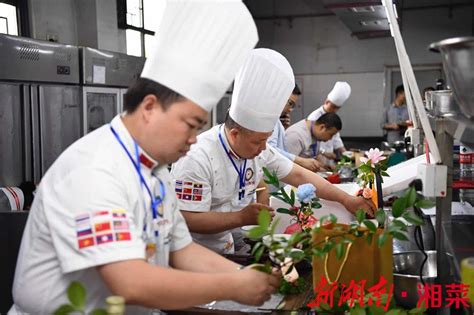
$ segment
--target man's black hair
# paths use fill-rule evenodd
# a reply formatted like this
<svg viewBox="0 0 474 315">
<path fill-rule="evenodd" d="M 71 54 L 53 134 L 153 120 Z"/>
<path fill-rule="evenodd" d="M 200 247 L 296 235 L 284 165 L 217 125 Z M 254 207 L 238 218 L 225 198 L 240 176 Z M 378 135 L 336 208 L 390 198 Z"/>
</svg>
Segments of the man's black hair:
<svg viewBox="0 0 474 315">
<path fill-rule="evenodd" d="M 135 111 L 146 96 L 151 94 L 155 96 L 161 104 L 161 105 L 165 111 L 173 103 L 179 101 L 184 100 L 184 97 L 172 90 L 167 87 L 156 82 L 145 78 L 139 78 L 128 90 L 124 97 L 124 110 L 129 113 L 133 113 Z"/>
<path fill-rule="evenodd" d="M 296 83 L 295 82 L 295 86 L 292 92 L 292 94 L 297 95 L 301 95 L 301 91 Z"/>
<path fill-rule="evenodd" d="M 395 96 L 399 95 L 400 93 L 404 92 L 404 86 L 402 85 L 398 85 L 395 90 Z"/>
<path fill-rule="evenodd" d="M 252 131 L 242 126 L 236 122 L 230 117 L 229 112 L 228 110 L 227 112 L 224 123 L 226 129 L 230 130 L 231 129 L 237 129 L 241 131 L 251 132 Z"/>
<path fill-rule="evenodd" d="M 337 130 L 341 130 L 342 128 L 342 122 L 339 116 L 335 113 L 326 113 L 321 116 L 316 122 L 317 125 L 324 124 L 327 129 L 336 128 Z"/>
</svg>

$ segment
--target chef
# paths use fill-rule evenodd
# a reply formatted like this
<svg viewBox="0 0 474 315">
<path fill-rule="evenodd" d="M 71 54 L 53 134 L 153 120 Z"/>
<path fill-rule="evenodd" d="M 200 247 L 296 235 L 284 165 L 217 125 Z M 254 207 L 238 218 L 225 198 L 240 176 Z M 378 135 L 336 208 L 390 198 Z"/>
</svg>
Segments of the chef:
<svg viewBox="0 0 474 315">
<path fill-rule="evenodd" d="M 334 113 L 326 113 L 321 116 L 315 121 L 303 119 L 288 128 L 285 133 L 285 140 L 287 144 L 288 151 L 293 154 L 306 158 L 317 159 L 320 152 L 321 143 L 332 139 L 332 137 L 342 129 L 342 123 L 338 115 Z"/>
<path fill-rule="evenodd" d="M 300 156 L 290 153 L 287 148 L 285 137 L 285 127 L 281 121 L 282 116 L 289 117 L 290 114 L 295 106 L 301 92 L 298 86 L 296 84 L 291 95 L 286 104 L 279 119 L 276 124 L 273 131 L 272 135 L 268 139 L 266 143 L 276 149 L 280 153 L 292 161 L 301 166 L 312 171 L 316 171 L 320 169 L 321 165 L 316 159 L 310 158 L 304 158 Z M 289 123 L 287 127 L 289 127 Z"/>
<path fill-rule="evenodd" d="M 335 83 L 333 88 L 328 95 L 323 105 L 318 108 L 308 115 L 307 119 L 311 121 L 315 121 L 321 116 L 326 113 L 335 113 L 340 110 L 351 94 L 351 87 L 347 82 L 343 81 L 339 81 Z M 342 140 L 338 131 L 330 140 L 321 143 L 320 151 L 325 158 L 329 160 L 333 160 L 336 158 L 335 151 L 342 153 L 346 151 Z"/>
<path fill-rule="evenodd" d="M 266 207 L 252 202 L 255 188 L 263 177 L 262 167 L 266 167 L 277 175 L 283 182 L 296 186 L 305 183 L 312 183 L 317 187 L 318 197 L 341 202 L 349 211 L 354 212 L 361 207 L 371 214 L 375 205 L 362 199 L 347 194 L 329 183 L 319 176 L 291 162 L 266 143 L 295 85 L 293 72 L 286 58 L 274 50 L 261 48 L 255 49 L 239 71 L 234 82 L 234 89 L 230 110 L 224 124 L 216 126 L 200 135 L 197 142 L 186 156 L 173 165 L 172 174 L 176 181 L 176 191 L 182 213 L 195 240 L 219 253 L 234 253 L 234 245 L 233 230 L 244 225 L 256 224 L 259 210 Z"/>
<path fill-rule="evenodd" d="M 163 6 L 155 38 L 155 50 L 146 61 L 141 77 L 128 91 L 125 97 L 124 113 L 71 145 L 54 163 L 41 181 L 25 229 L 18 259 L 13 291 L 14 304 L 8 314 L 50 314 L 62 304 L 67 304 L 67 288 L 72 281 L 79 281 L 87 290 L 85 313 L 90 314 L 92 309 L 104 306 L 106 296 L 119 294 L 125 298 L 128 314 L 150 314 L 150 309 L 171 309 L 184 308 L 216 300 L 232 300 L 247 304 L 261 305 L 279 285 L 279 274 L 270 275 L 248 268 L 238 271 L 238 265 L 192 242 L 187 226 L 177 207 L 174 184 L 167 170 L 167 165 L 182 156 L 196 140 L 197 131 L 205 124 L 209 112 L 224 94 L 242 63 L 259 38 L 250 14 L 242 2 L 237 0 L 179 1 L 162 1 Z"/>
</svg>

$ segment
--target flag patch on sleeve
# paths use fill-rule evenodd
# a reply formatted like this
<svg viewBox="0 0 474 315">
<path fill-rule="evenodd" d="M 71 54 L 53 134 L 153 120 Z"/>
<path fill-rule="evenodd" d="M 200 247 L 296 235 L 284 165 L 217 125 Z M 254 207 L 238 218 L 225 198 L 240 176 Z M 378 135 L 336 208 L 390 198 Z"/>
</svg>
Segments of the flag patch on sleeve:
<svg viewBox="0 0 474 315">
<path fill-rule="evenodd" d="M 187 181 L 177 180 L 176 181 L 175 190 L 177 198 L 181 200 L 190 201 L 195 201 L 199 202 L 202 201 L 203 197 L 203 184 L 201 183 L 196 183 Z"/>
<path fill-rule="evenodd" d="M 94 211 L 78 215 L 75 219 L 76 235 L 78 247 L 80 249 L 114 242 L 127 241 L 131 241 L 130 224 L 128 216 L 126 211 L 121 209 L 116 209 L 114 210 L 106 210 Z"/>
</svg>

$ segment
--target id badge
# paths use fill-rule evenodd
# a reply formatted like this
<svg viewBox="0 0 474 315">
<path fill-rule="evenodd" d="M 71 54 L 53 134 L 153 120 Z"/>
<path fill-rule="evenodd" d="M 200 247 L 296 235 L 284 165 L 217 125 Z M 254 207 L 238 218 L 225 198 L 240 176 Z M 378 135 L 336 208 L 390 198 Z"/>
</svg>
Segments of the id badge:
<svg viewBox="0 0 474 315">
<path fill-rule="evenodd" d="M 168 239 L 169 229 L 168 225 L 163 218 L 159 218 L 154 220 L 152 226 L 152 230 L 145 240 L 146 244 L 146 258 L 147 262 L 154 265 L 158 265 L 166 267 L 170 266 L 169 265 L 169 244 Z"/>
</svg>

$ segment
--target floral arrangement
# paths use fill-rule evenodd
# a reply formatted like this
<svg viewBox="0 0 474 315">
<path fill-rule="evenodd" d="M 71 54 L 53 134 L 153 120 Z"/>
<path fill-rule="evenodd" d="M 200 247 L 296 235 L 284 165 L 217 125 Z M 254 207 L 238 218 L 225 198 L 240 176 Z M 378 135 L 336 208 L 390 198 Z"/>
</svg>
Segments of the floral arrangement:
<svg viewBox="0 0 474 315">
<path fill-rule="evenodd" d="M 281 185 L 275 173 L 271 173 L 264 167 L 265 182 L 278 188 L 272 195 L 288 204 L 288 208 L 278 208 L 276 212 L 290 214 L 297 227 L 290 231 L 292 234 L 283 239 L 274 233 L 278 219 L 271 223 L 271 217 L 268 211 L 264 210 L 259 213 L 258 226 L 250 230 L 249 237 L 257 241 L 252 250 L 252 254 L 257 262 L 261 260 L 263 253 L 267 251 L 285 275 L 290 273 L 296 263 L 305 260 L 309 261 L 314 257 L 324 258 L 330 251 L 334 250 L 337 258 L 342 259 L 348 251 L 348 244 L 354 243 L 354 238 L 365 238 L 370 245 L 375 237 L 378 247 L 384 246 L 389 237 L 401 240 L 408 240 L 406 221 L 415 225 L 420 225 L 424 222 L 412 211 L 407 210 L 414 206 L 425 208 L 432 206 L 432 202 L 425 200 L 417 200 L 414 188 L 408 189 L 404 195 L 396 200 L 392 208 L 393 220 L 388 220 L 384 210 L 380 209 L 375 213 L 376 223 L 365 218 L 365 213 L 362 209 L 356 212 L 356 221 L 350 224 L 347 229 L 342 229 L 337 223 L 337 218 L 332 214 L 322 217 L 318 220 L 313 217 L 314 210 L 320 209 L 321 205 L 316 195 L 316 188 L 311 184 L 300 185 L 295 193 L 293 189 L 288 193 Z M 368 183 L 376 172 L 384 173 L 386 168 L 379 163 L 385 159 L 374 149 L 365 162 L 362 178 Z M 321 231 L 323 228 L 341 231 L 316 244 L 313 240 L 312 235 Z M 269 261 L 259 268 L 262 272 L 270 272 L 272 265 Z M 262 242 L 261 238 L 268 239 Z M 295 204 L 298 200 L 300 205 Z"/>
<path fill-rule="evenodd" d="M 366 157 L 361 157 L 360 159 L 362 163 L 358 169 L 359 173 L 358 178 L 358 184 L 362 187 L 358 194 L 367 199 L 372 199 L 377 206 L 383 206 L 376 201 L 382 198 L 381 190 L 381 185 L 383 182 L 383 176 L 387 177 L 390 175 L 386 172 L 387 168 L 387 159 L 383 156 L 383 152 L 376 148 L 371 148 L 370 150 L 365 152 Z M 379 192 L 379 196 L 374 195 L 377 190 Z M 376 182 L 380 186 L 376 188 Z"/>
</svg>

